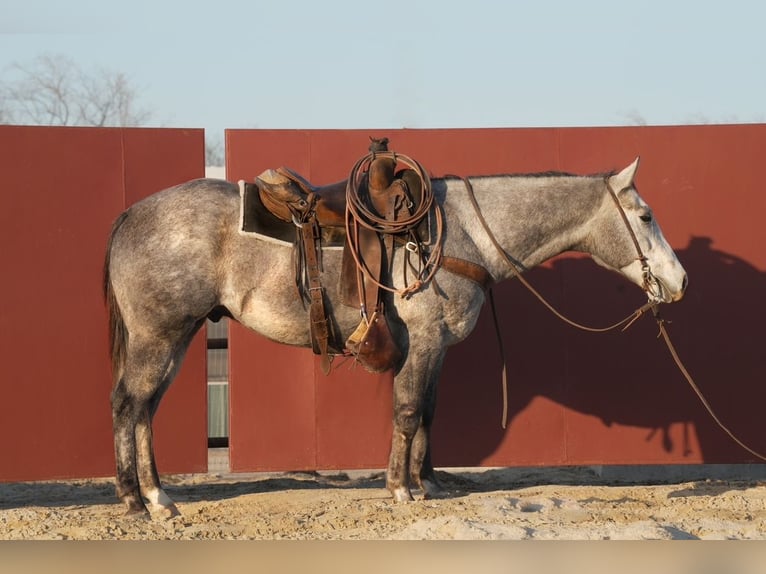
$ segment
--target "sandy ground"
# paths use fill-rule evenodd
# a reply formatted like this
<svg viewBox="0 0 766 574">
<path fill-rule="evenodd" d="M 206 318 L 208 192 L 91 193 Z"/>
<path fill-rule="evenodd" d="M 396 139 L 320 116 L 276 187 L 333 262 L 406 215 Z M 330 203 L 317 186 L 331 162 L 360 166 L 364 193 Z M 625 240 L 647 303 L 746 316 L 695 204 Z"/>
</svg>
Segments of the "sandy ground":
<svg viewBox="0 0 766 574">
<path fill-rule="evenodd" d="M 620 482 L 600 477 L 592 467 L 570 468 L 506 469 L 463 469 L 438 472 L 448 496 L 426 501 L 417 494 L 415 503 L 395 505 L 384 488 L 383 472 L 323 473 L 293 473 L 237 475 L 227 473 L 162 477 L 169 495 L 177 502 L 182 515 L 171 519 L 155 515 L 150 519 L 125 517 L 110 479 L 0 484 L 0 540 L 217 540 L 222 539 L 297 540 L 593 540 L 766 539 L 766 482 L 757 480 L 708 480 L 674 483 Z"/>
</svg>

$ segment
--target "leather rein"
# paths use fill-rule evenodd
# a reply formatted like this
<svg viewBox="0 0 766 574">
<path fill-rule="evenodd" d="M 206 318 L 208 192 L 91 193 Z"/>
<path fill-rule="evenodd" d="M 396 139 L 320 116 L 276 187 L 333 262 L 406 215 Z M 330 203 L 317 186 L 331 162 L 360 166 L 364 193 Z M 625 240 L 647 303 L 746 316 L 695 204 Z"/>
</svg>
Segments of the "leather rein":
<svg viewBox="0 0 766 574">
<path fill-rule="evenodd" d="M 757 458 L 766 461 L 766 456 L 754 450 L 745 444 L 726 427 L 715 413 L 684 365 L 671 341 L 664 322 L 660 315 L 658 293 L 653 293 L 653 285 L 660 285 L 660 281 L 652 272 L 647 258 L 641 249 L 640 244 L 614 189 L 606 176 L 604 182 L 626 227 L 638 255 L 637 260 L 641 262 L 643 279 L 642 288 L 649 298 L 648 302 L 620 321 L 609 326 L 600 328 L 585 326 L 566 317 L 557 310 L 522 276 L 523 268 L 508 255 L 496 239 L 484 217 L 476 199 L 472 184 L 467 177 L 460 177 L 468 192 L 468 196 L 479 220 L 487 235 L 502 258 L 513 270 L 517 279 L 556 316 L 569 325 L 585 331 L 603 333 L 622 327 L 623 332 L 650 308 L 660 331 L 658 337 L 662 336 L 675 363 L 709 414 L 719 427 L 738 445 Z M 508 408 L 507 369 L 503 344 L 492 291 L 488 289 L 494 324 L 499 344 L 502 363 L 503 412 L 502 419 L 502 428 L 506 429 Z"/>
</svg>

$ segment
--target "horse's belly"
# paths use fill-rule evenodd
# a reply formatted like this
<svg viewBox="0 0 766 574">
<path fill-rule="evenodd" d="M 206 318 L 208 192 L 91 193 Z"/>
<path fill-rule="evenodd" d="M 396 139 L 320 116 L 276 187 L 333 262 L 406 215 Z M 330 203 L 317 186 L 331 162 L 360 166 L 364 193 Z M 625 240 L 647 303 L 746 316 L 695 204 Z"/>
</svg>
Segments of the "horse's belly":
<svg viewBox="0 0 766 574">
<path fill-rule="evenodd" d="M 255 294 L 247 300 L 239 315 L 233 317 L 246 327 L 272 340 L 289 345 L 308 346 L 310 343 L 309 320 L 307 311 L 296 312 L 292 305 L 286 304 L 282 306 Z"/>
<path fill-rule="evenodd" d="M 240 272 L 230 275 L 224 283 L 221 303 L 228 308 L 234 319 L 250 329 L 272 340 L 289 345 L 311 346 L 309 311 L 310 302 L 302 302 L 296 285 L 293 246 L 275 244 L 259 241 L 251 241 L 248 247 L 238 252 L 239 264 L 232 267 Z M 358 311 L 342 306 L 337 300 L 339 271 L 341 264 L 341 249 L 323 249 L 321 283 L 325 291 L 326 310 L 330 312 L 332 320 L 345 336 L 357 326 L 353 323 L 354 317 L 358 324 Z"/>
</svg>

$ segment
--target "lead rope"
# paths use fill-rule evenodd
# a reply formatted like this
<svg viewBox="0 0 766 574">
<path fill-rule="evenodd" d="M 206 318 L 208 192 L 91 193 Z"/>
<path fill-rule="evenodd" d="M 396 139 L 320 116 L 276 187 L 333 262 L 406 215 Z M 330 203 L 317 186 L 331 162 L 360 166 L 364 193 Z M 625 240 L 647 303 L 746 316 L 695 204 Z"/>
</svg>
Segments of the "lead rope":
<svg viewBox="0 0 766 574">
<path fill-rule="evenodd" d="M 501 372 L 502 388 L 503 402 L 502 423 L 502 428 L 505 429 L 507 424 L 508 406 L 507 371 L 507 365 L 504 350 L 504 346 L 497 316 L 495 302 L 493 292 L 490 287 L 488 290 L 492 314 L 493 321 L 497 338 L 502 367 Z"/>
<path fill-rule="evenodd" d="M 748 452 L 759 459 L 766 461 L 766 456 L 754 450 L 745 444 L 738 438 L 721 422 L 685 367 L 671 341 L 668 333 L 665 327 L 665 321 L 660 316 L 658 307 L 655 303 L 652 307 L 653 315 L 658 325 L 660 334 L 663 338 L 671 355 L 679 369 L 709 414 L 716 423 L 735 443 Z"/>
</svg>

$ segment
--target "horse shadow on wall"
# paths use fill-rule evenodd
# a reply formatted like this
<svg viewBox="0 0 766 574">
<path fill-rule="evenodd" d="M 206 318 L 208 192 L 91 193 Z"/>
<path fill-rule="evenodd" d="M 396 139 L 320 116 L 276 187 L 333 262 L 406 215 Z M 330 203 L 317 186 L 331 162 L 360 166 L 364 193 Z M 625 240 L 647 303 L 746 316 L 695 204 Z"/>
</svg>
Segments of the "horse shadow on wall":
<svg viewBox="0 0 766 574">
<path fill-rule="evenodd" d="M 495 286 L 495 297 L 508 369 L 508 431 L 501 430 L 500 359 L 488 304 L 484 309 L 475 336 L 471 336 L 448 353 L 433 432 L 434 463 L 439 466 L 481 465 L 496 452 L 513 423 L 536 399 L 543 398 L 569 410 L 599 419 L 603 426 L 619 425 L 646 429 L 643 445 L 622 445 L 625 459 L 614 463 L 628 463 L 631 451 L 661 450 L 657 457 L 672 455 L 673 462 L 738 463 L 760 461 L 733 442 L 713 421 L 675 364 L 649 312 L 626 331 L 597 334 L 576 330 L 557 319 L 515 280 Z M 751 448 L 766 453 L 766 438 L 759 425 L 766 396 L 762 333 L 766 316 L 766 275 L 739 257 L 715 249 L 711 238 L 694 236 L 685 249 L 675 251 L 690 277 L 690 287 L 682 302 L 660 306 L 671 338 L 684 364 L 724 425 Z M 558 310 L 586 325 L 603 326 L 615 322 L 643 303 L 643 295 L 624 279 L 595 265 L 590 259 L 568 257 L 528 272 L 528 279 Z M 682 438 L 670 431 L 670 426 L 683 424 Z M 439 423 L 446 420 L 458 423 L 447 426 Z M 697 445 L 689 438 L 692 431 L 696 435 Z"/>
</svg>

